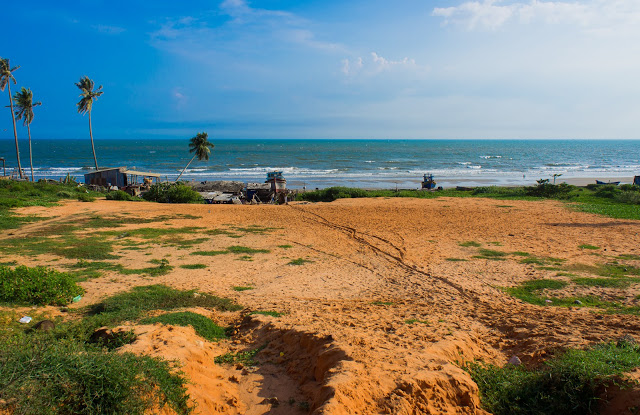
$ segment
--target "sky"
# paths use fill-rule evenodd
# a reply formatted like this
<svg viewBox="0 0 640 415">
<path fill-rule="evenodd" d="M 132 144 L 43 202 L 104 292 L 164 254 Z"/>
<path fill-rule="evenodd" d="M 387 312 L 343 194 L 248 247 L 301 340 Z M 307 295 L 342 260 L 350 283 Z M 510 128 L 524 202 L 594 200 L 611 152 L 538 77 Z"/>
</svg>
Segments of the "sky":
<svg viewBox="0 0 640 415">
<path fill-rule="evenodd" d="M 21 67 L 14 74 L 18 83 L 11 92 L 27 86 L 44 105 L 36 107 L 31 136 L 42 138 L 82 138 L 88 136 L 88 117 L 76 113 L 79 91 L 74 84 L 86 74 L 105 92 L 94 104 L 92 118 L 94 138 L 188 138 L 203 130 L 214 138 L 439 139 L 640 138 L 640 0 L 472 0 L 349 0 L 280 0 L 168 1 L 110 0 L 58 1 L 36 0 L 3 4 L 3 33 L 0 39 L 0 56 Z M 0 111 L 0 139 L 13 139 L 10 111 Z M 7 89 L 0 94 L 0 103 L 8 104 Z"/>
</svg>

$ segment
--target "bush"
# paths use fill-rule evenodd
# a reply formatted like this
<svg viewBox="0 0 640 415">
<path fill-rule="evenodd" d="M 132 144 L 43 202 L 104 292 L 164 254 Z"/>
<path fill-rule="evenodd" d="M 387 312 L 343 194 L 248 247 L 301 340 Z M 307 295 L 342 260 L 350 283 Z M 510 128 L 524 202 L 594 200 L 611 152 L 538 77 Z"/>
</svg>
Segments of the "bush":
<svg viewBox="0 0 640 415">
<path fill-rule="evenodd" d="M 143 198 L 148 201 L 152 201 L 162 203 L 202 203 L 203 199 L 200 194 L 187 185 L 180 183 L 161 183 L 152 185 L 149 190 L 142 195 Z"/>
<path fill-rule="evenodd" d="M 147 414 L 168 407 L 179 414 L 192 413 L 186 388 L 186 379 L 182 372 L 176 372 L 172 364 L 161 359 L 127 353 L 110 352 L 106 349 L 65 339 L 56 341 L 50 335 L 34 334 L 27 336 L 14 336 L 0 341 L 0 388 L 3 400 L 12 401 L 8 413 L 23 414 Z"/>
<path fill-rule="evenodd" d="M 585 350 L 569 350 L 548 361 L 539 369 L 529 370 L 521 366 L 507 365 L 502 368 L 491 365 L 484 365 L 477 363 L 470 363 L 465 368 L 480 388 L 483 408 L 497 415 L 506 414 L 514 415 L 537 414 L 590 414 L 597 413 L 597 405 L 603 388 L 615 383 L 622 374 L 640 366 L 640 347 L 626 342 L 601 344 Z"/>
<path fill-rule="evenodd" d="M 95 201 L 95 197 L 85 193 L 81 193 L 77 196 L 77 200 L 83 202 L 91 202 Z"/>
<path fill-rule="evenodd" d="M 140 200 L 140 199 L 131 195 L 126 192 L 121 190 L 111 192 L 107 193 L 106 198 L 108 200 L 129 201 L 133 201 Z"/>
<path fill-rule="evenodd" d="M 617 186 L 613 185 L 599 185 L 597 189 L 594 191 L 594 195 L 601 198 L 614 199 L 621 191 Z"/>
<path fill-rule="evenodd" d="M 632 204 L 640 204 L 640 192 L 634 191 L 621 191 L 620 193 L 615 196 L 615 200 L 623 203 Z"/>
<path fill-rule="evenodd" d="M 575 187 L 564 183 L 562 183 L 557 185 L 549 183 L 549 179 L 542 179 L 537 181 L 538 184 L 535 186 L 525 187 L 525 193 L 527 196 L 531 196 L 549 198 L 554 198 L 561 199 L 568 198 L 569 194 Z"/>
<path fill-rule="evenodd" d="M 330 188 L 309 192 L 303 193 L 298 196 L 298 200 L 303 200 L 315 202 L 330 202 L 342 198 L 361 198 L 369 196 L 365 190 L 356 188 L 338 187 L 330 187 Z"/>
<path fill-rule="evenodd" d="M 69 303 L 73 297 L 81 294 L 85 291 L 76 284 L 74 276 L 68 273 L 62 273 L 50 268 L 42 267 L 31 268 L 24 266 L 19 266 L 14 269 L 6 266 L 0 266 L 0 301 L 11 303 L 25 303 L 37 305 L 65 305 Z"/>
<path fill-rule="evenodd" d="M 624 191 L 628 191 L 639 192 L 640 194 L 640 186 L 633 184 L 624 184 L 619 186 L 620 190 Z"/>
</svg>

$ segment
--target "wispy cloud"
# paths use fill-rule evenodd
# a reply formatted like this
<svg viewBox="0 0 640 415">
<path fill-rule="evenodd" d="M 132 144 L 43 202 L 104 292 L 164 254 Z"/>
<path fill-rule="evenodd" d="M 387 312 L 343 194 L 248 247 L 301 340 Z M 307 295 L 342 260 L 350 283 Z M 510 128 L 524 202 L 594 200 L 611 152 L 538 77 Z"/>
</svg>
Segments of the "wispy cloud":
<svg viewBox="0 0 640 415">
<path fill-rule="evenodd" d="M 126 29 L 118 26 L 109 25 L 97 24 L 98 25 L 93 25 L 91 26 L 93 29 L 98 31 L 98 32 L 110 35 L 117 35 L 122 33 L 126 31 Z"/>
<path fill-rule="evenodd" d="M 481 1 L 467 1 L 457 6 L 434 9 L 431 15 L 444 18 L 444 24 L 458 24 L 469 30 L 482 29 L 494 30 L 512 22 L 520 24 L 527 24 L 537 22 L 548 24 L 562 24 L 577 25 L 589 30 L 598 31 L 635 25 L 640 22 L 640 2 L 636 0 L 594 0 L 585 2 L 571 1 L 545 1 L 537 0 L 509 2 L 502 0 L 485 0 Z"/>
<path fill-rule="evenodd" d="M 385 72 L 390 72 L 396 70 L 409 70 L 418 73 L 425 73 L 430 69 L 426 66 L 417 65 L 415 59 L 405 57 L 399 60 L 393 60 L 384 57 L 375 52 L 371 52 L 367 57 L 346 58 L 341 61 L 341 70 L 344 75 L 348 77 L 361 76 L 371 76 Z"/>
</svg>

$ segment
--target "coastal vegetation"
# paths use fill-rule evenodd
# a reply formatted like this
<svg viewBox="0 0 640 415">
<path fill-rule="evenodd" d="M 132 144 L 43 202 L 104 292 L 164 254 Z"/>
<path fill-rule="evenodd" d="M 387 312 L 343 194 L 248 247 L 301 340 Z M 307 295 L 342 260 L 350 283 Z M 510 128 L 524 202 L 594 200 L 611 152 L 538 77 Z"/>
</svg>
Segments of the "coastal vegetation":
<svg viewBox="0 0 640 415">
<path fill-rule="evenodd" d="M 470 190 L 445 189 L 440 191 L 406 190 L 367 190 L 356 188 L 334 187 L 297 194 L 297 200 L 315 202 L 329 202 L 344 198 L 393 197 L 431 198 L 444 197 L 479 197 L 506 200 L 534 200 L 551 199 L 563 201 L 570 208 L 586 212 L 599 214 L 620 219 L 633 219 L 640 220 L 640 186 L 634 185 L 589 185 L 584 188 L 563 183 L 555 185 L 545 179 L 538 181 L 535 186 L 515 187 L 499 187 L 495 186 L 477 187 Z"/>
<path fill-rule="evenodd" d="M 189 151 L 194 154 L 194 155 L 176 179 L 176 183 L 186 170 L 193 160 L 197 157 L 199 161 L 205 160 L 209 160 L 210 153 L 212 148 L 214 148 L 214 145 L 208 141 L 208 135 L 206 132 L 202 132 L 191 138 L 189 145 L 190 149 Z"/>
<path fill-rule="evenodd" d="M 571 349 L 558 353 L 539 366 L 530 369 L 520 365 L 508 364 L 502 367 L 472 361 L 463 366 L 479 386 L 483 408 L 496 415 L 571 414 L 596 414 L 602 401 L 602 393 L 609 387 L 616 385 L 622 387 L 633 384 L 623 374 L 640 366 L 640 346 L 632 342 L 621 340 L 617 342 L 604 343 L 583 350 Z"/>
<path fill-rule="evenodd" d="M 31 140 L 30 125 L 34 118 L 33 107 L 42 105 L 42 102 L 33 102 L 33 95 L 32 90 L 22 87 L 21 91 L 16 93 L 14 98 L 16 109 L 16 116 L 17 120 L 23 120 L 23 125 L 27 127 L 29 144 L 29 153 L 31 176 L 31 181 L 34 181 L 33 161 L 32 152 L 32 145 Z"/>
<path fill-rule="evenodd" d="M 11 82 L 18 84 L 13 74 L 21 66 L 11 67 L 9 59 L 7 59 L 0 57 L 0 91 L 4 91 L 5 88 L 8 88 L 8 93 L 10 102 L 9 109 L 10 107 L 13 124 L 13 128 L 16 150 L 19 177 L 23 179 L 23 173 L 21 165 L 19 147 L 17 136 L 16 122 L 13 101 L 11 94 Z"/>
<path fill-rule="evenodd" d="M 81 98 L 77 105 L 77 111 L 82 114 L 89 113 L 89 125 L 90 137 L 94 161 L 96 170 L 98 170 L 98 165 L 92 132 L 91 114 L 94 101 L 103 94 L 102 85 L 95 90 L 94 89 L 94 81 L 84 75 L 75 85 L 81 90 L 80 96 Z"/>
</svg>

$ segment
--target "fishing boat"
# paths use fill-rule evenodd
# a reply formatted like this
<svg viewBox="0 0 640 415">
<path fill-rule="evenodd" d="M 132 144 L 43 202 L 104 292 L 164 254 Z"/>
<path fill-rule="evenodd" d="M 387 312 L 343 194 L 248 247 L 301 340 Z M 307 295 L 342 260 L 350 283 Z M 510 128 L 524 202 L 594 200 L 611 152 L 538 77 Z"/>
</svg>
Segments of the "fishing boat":
<svg viewBox="0 0 640 415">
<path fill-rule="evenodd" d="M 611 181 L 607 182 L 596 180 L 596 184 L 599 185 L 614 185 L 616 186 L 620 184 L 620 181 L 612 182 Z"/>
<path fill-rule="evenodd" d="M 436 185 L 436 183 L 433 178 L 433 174 L 425 174 L 423 178 L 423 180 L 421 184 L 422 185 L 422 189 L 429 189 L 427 190 L 435 189 Z"/>
<path fill-rule="evenodd" d="M 271 184 L 271 190 L 276 193 L 286 191 L 286 180 L 283 176 L 281 171 L 273 171 L 267 173 L 267 178 L 265 182 Z"/>
</svg>

